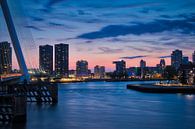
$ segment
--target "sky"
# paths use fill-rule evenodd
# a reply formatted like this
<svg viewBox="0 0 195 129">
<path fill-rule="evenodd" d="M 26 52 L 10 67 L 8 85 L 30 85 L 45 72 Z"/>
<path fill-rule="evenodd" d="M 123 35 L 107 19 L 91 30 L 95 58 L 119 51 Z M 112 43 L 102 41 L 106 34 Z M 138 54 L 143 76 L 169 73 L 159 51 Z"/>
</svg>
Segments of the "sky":
<svg viewBox="0 0 195 129">
<path fill-rule="evenodd" d="M 113 70 L 114 66 L 113 61 L 118 60 L 125 60 L 127 63 L 127 67 L 139 66 L 139 61 L 142 59 L 146 60 L 148 66 L 154 66 L 159 63 L 161 58 L 165 59 L 167 64 L 170 64 L 170 55 L 173 50 L 178 49 L 183 50 L 184 55 L 190 57 L 195 49 L 195 0 L 110 0 L 24 0 L 8 0 L 17 30 L 25 55 L 26 61 L 29 67 L 38 67 L 38 46 L 48 44 L 53 45 L 59 43 L 67 43 L 70 47 L 70 69 L 75 69 L 75 64 L 77 60 L 87 60 L 89 63 L 89 67 L 92 68 L 96 65 L 102 65 L 106 66 L 107 70 Z M 10 42 L 1 11 L 0 16 L 0 40 L 9 40 Z M 14 67 L 18 66 L 16 61 L 14 58 Z"/>
</svg>

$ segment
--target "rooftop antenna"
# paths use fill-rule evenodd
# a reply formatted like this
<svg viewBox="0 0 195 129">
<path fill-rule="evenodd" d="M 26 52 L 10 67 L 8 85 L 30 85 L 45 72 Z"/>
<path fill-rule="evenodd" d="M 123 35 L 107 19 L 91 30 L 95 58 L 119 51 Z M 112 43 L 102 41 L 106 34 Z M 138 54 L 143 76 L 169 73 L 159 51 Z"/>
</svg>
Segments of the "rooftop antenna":
<svg viewBox="0 0 195 129">
<path fill-rule="evenodd" d="M 3 13 L 7 26 L 11 40 L 16 54 L 16 58 L 17 58 L 20 69 L 23 76 L 24 77 L 23 80 L 26 80 L 28 83 L 30 80 L 30 76 L 28 72 L 28 71 L 24 58 L 18 37 L 16 31 L 12 18 L 9 8 L 7 1 L 8 0 L 0 0 L 0 3 Z"/>
</svg>

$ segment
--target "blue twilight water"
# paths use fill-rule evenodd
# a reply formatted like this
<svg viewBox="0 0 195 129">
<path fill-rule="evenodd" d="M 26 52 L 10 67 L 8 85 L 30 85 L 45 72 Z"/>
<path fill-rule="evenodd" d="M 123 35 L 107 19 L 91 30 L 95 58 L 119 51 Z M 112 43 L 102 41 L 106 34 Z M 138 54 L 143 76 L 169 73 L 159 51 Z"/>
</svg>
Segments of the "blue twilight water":
<svg viewBox="0 0 195 129">
<path fill-rule="evenodd" d="M 126 89 L 126 84 L 133 83 L 139 83 L 137 82 L 89 82 L 85 83 L 59 84 L 59 103 L 54 106 L 48 105 L 44 105 L 28 104 L 28 121 L 24 128 L 28 129 L 195 129 L 195 96 L 191 95 L 171 94 L 158 94 L 142 93 L 135 91 Z M 143 83 L 148 83 L 146 82 L 140 82 Z"/>
</svg>

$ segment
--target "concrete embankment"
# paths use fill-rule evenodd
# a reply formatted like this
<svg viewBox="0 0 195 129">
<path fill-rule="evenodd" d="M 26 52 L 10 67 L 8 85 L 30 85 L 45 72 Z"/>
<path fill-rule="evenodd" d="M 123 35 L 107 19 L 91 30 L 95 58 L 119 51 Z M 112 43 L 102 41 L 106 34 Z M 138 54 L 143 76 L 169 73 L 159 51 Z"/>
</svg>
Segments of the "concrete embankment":
<svg viewBox="0 0 195 129">
<path fill-rule="evenodd" d="M 130 89 L 142 92 L 153 93 L 178 93 L 191 94 L 195 94 L 195 86 L 159 86 L 152 84 L 141 84 L 137 85 L 129 84 L 127 85 L 127 89 Z"/>
</svg>

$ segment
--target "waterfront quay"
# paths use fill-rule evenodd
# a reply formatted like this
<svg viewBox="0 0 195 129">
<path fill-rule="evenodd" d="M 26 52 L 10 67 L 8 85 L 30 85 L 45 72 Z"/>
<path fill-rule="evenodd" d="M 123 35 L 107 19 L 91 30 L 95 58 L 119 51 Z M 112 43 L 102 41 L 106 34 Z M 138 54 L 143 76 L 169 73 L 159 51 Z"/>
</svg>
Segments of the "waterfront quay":
<svg viewBox="0 0 195 129">
<path fill-rule="evenodd" d="M 165 84 L 160 85 L 158 84 L 159 85 L 155 84 L 128 84 L 127 87 L 127 89 L 129 89 L 141 92 L 150 93 L 175 93 L 190 94 L 195 94 L 195 85 L 185 85 L 173 84 L 169 84 L 165 85 Z"/>
<path fill-rule="evenodd" d="M 0 86 L 0 125 L 7 125 L 13 123 L 25 123 L 27 119 L 27 111 L 26 113 L 27 107 L 27 103 L 31 103 L 34 102 L 39 103 L 56 104 L 58 101 L 58 89 L 57 84 L 43 82 L 31 83 L 25 84 L 15 83 L 10 84 L 6 82 L 2 82 Z"/>
</svg>

